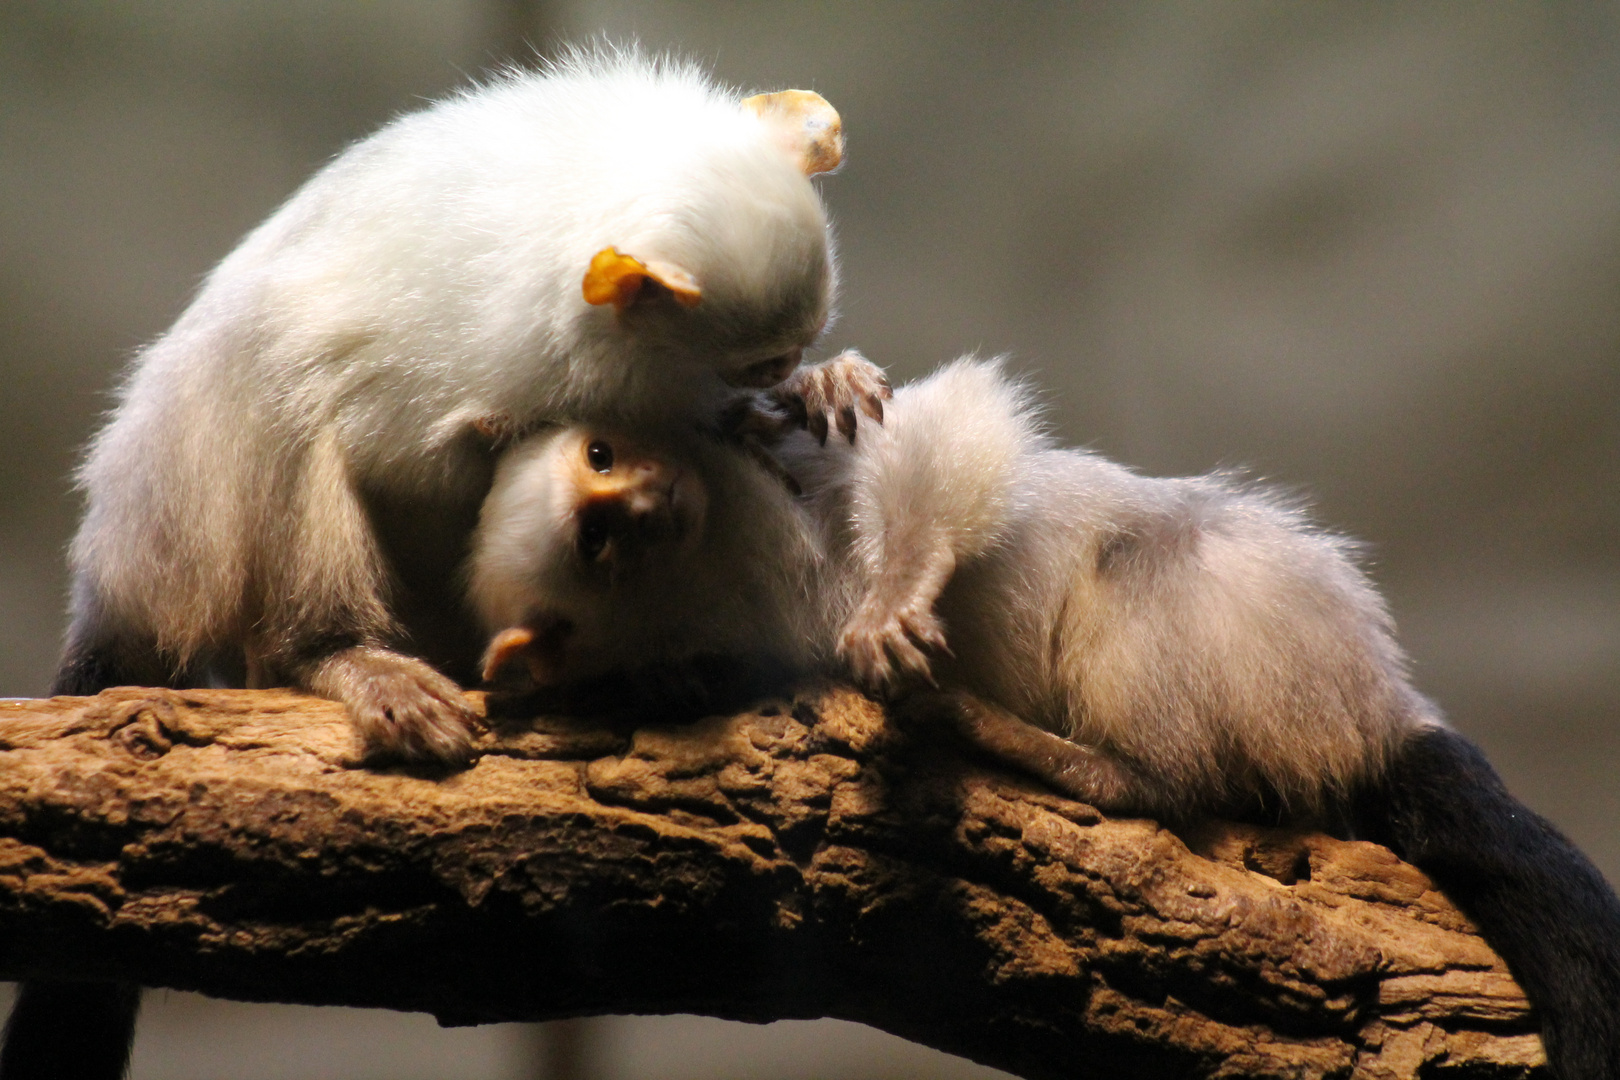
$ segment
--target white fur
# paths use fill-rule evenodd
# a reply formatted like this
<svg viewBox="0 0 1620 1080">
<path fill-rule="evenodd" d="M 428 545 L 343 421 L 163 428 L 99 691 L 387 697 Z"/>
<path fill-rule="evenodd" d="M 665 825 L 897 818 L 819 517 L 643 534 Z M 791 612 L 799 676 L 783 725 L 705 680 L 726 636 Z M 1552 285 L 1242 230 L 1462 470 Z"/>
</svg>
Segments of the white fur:
<svg viewBox="0 0 1620 1080">
<path fill-rule="evenodd" d="M 1231 803 L 1264 792 L 1306 812 L 1382 769 L 1388 754 L 1414 724 L 1436 722 L 1435 710 L 1411 689 L 1384 602 L 1353 561 L 1354 545 L 1312 527 L 1298 510 L 1276 496 L 1221 475 L 1184 479 L 1145 478 L 1089 452 L 1055 448 L 1042 436 L 1031 399 L 994 364 L 959 362 L 896 394 L 883 431 L 866 433 L 851 480 L 857 535 L 855 549 L 868 603 L 926 605 L 940 620 L 951 651 L 935 656 L 930 672 L 943 685 L 960 687 L 1125 763 L 1151 789 L 1135 793 L 1137 804 L 1170 812 Z M 907 595 L 921 568 L 949 550 L 950 582 L 920 596 Z M 880 643 L 897 654 L 905 645 L 887 638 Z"/>
<path fill-rule="evenodd" d="M 1351 544 L 1315 529 L 1287 502 L 1221 475 L 1179 480 L 1146 478 L 1087 452 L 1054 448 L 1041 429 L 1030 394 L 992 363 L 963 360 L 895 393 L 882 427 L 863 423 L 853 450 L 833 436 L 824 448 L 800 433 L 779 454 L 807 491 L 798 504 L 775 486 L 739 482 L 750 471 L 740 455 L 696 463 L 711 491 L 724 497 L 691 564 L 667 567 L 656 607 L 639 604 L 640 589 L 612 600 L 620 626 L 718 610 L 760 584 L 759 562 L 781 567 L 778 596 L 748 609 L 748 631 L 763 643 L 810 635 L 794 658 L 808 668 L 840 651 L 863 681 L 884 684 L 911 649 L 922 659 L 914 669 L 1099 751 L 1131 779 L 1113 795 L 1125 809 L 1177 814 L 1274 797 L 1305 813 L 1379 773 L 1404 734 L 1438 716 L 1410 686 L 1384 603 L 1353 562 Z M 483 517 L 487 536 L 511 524 L 502 541 L 509 575 L 544 548 L 549 524 L 492 500 Z M 491 583 L 480 593 L 489 630 L 508 624 L 514 609 L 492 606 L 489 598 L 512 593 Z M 635 660 L 665 659 L 714 647 L 687 635 Z M 937 630 L 950 648 L 924 655 L 916 646 Z M 785 541 L 799 512 L 814 541 Z M 475 544 L 475 567 L 491 552 Z"/>
<path fill-rule="evenodd" d="M 376 491 L 420 508 L 425 521 L 444 507 L 477 503 L 489 472 L 466 438 L 477 421 L 514 433 L 557 418 L 608 418 L 633 426 L 641 416 L 703 415 L 726 390 L 718 377 L 801 346 L 825 324 L 834 280 L 824 210 L 811 185 L 762 119 L 691 67 L 616 54 L 582 55 L 537 74 L 511 74 L 394 122 L 326 166 L 216 268 L 174 328 L 143 351 L 79 475 L 89 506 L 71 553 L 76 605 L 68 650 L 152 651 L 171 671 L 214 649 L 242 649 L 274 669 L 325 633 L 378 641 L 392 634 L 389 570 L 368 521 L 365 494 Z M 703 289 L 698 307 L 640 303 L 623 312 L 585 304 L 580 285 L 592 255 L 606 247 L 685 268 Z"/>
<path fill-rule="evenodd" d="M 500 631 L 541 613 L 570 623 L 566 668 L 557 673 L 557 682 L 581 681 L 616 670 L 707 655 L 763 659 L 805 671 L 831 663 L 830 644 L 837 606 L 825 600 L 837 590 L 817 525 L 774 477 L 733 448 L 700 435 L 666 431 L 653 444 L 661 459 L 700 479 L 705 496 L 700 535 L 665 547 L 650 561 L 609 582 L 587 571 L 574 549 L 575 481 L 565 459 L 583 440 L 577 426 L 533 438 L 505 454 L 482 512 L 467 573 L 471 599 L 488 631 Z"/>
<path fill-rule="evenodd" d="M 855 556 L 867 574 L 875 577 L 901 553 L 944 545 L 959 560 L 982 555 L 996 544 L 1016 512 L 1015 503 L 1031 454 L 1048 443 L 1034 422 L 1030 395 L 1018 384 L 1004 378 L 999 362 L 979 363 L 963 359 L 904 389 L 879 428 L 868 425 L 858 446 L 848 484 L 855 537 Z"/>
</svg>

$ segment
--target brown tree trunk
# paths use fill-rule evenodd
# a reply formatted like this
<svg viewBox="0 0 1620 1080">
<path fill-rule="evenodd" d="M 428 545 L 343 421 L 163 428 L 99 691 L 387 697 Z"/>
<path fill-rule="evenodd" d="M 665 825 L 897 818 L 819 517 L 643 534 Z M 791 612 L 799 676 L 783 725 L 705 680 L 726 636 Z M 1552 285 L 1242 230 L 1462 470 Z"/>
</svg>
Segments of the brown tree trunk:
<svg viewBox="0 0 1620 1080">
<path fill-rule="evenodd" d="M 1496 957 L 1422 874 L 1376 846 L 1296 832 L 1220 824 L 1179 836 L 1145 820 L 1111 820 L 976 758 L 952 740 L 897 729 L 863 696 L 831 687 L 733 717 L 631 730 L 557 719 L 494 735 L 473 768 L 449 774 L 359 768 L 340 708 L 288 692 L 114 690 L 95 697 L 0 703 L 0 977 L 109 978 L 242 999 L 424 1010 L 453 1025 L 595 1014 L 691 1012 L 745 1020 L 830 1016 L 859 1021 L 1029 1077 L 1518 1077 L 1540 1074 L 1541 1050 L 1523 997 Z"/>
</svg>

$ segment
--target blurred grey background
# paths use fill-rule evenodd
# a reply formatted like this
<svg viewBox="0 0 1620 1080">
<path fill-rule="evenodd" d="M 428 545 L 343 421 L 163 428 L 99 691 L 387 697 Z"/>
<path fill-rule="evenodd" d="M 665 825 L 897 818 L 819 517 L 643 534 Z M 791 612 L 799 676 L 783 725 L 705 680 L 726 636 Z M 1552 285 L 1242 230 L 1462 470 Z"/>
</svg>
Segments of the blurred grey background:
<svg viewBox="0 0 1620 1080">
<path fill-rule="evenodd" d="M 814 87 L 842 112 L 851 145 L 846 169 L 822 182 L 840 233 L 845 293 L 828 349 L 855 344 L 904 379 L 962 351 L 1008 352 L 1046 387 L 1061 434 L 1154 473 L 1186 473 L 1232 464 L 1310 494 L 1324 523 L 1366 539 L 1424 687 L 1490 754 L 1514 789 L 1620 878 L 1620 111 L 1620 5 L 815 3 L 440 0 L 382 3 L 8 0 L 0 6 L 0 396 L 7 450 L 0 458 L 0 694 L 35 695 L 47 687 L 63 619 L 62 552 L 78 510 L 67 476 L 128 356 L 171 323 L 206 270 L 310 173 L 352 139 L 504 60 L 598 34 L 702 58 L 725 80 L 753 88 Z M 136 1077 L 963 1077 L 996 1075 L 848 1024 L 790 1024 L 753 1028 L 680 1018 L 441 1032 L 423 1017 L 225 1004 L 154 993 L 137 1055 Z"/>
</svg>

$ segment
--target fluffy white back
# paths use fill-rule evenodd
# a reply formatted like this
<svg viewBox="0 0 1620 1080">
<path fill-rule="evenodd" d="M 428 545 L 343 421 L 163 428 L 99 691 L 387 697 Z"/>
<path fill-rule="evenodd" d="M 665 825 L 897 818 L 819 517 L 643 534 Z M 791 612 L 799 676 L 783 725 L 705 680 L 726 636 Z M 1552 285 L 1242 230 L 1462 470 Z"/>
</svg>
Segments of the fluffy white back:
<svg viewBox="0 0 1620 1080">
<path fill-rule="evenodd" d="M 932 675 L 1123 761 L 1143 783 L 1136 804 L 1171 813 L 1269 798 L 1306 811 L 1382 768 L 1388 753 L 1415 724 L 1439 722 L 1435 710 L 1412 689 L 1384 602 L 1353 561 L 1354 545 L 1314 528 L 1288 501 L 1221 475 L 1184 479 L 1149 478 L 1082 451 L 1054 449 L 1040 432 L 1031 395 L 995 364 L 964 360 L 895 392 L 882 433 L 863 429 L 848 482 L 854 574 L 866 596 L 851 628 L 898 656 L 907 651 L 894 626 L 913 639 L 937 632 L 949 649 L 931 653 Z"/>
<path fill-rule="evenodd" d="M 219 265 L 173 329 L 139 355 L 114 416 L 93 444 L 80 476 L 90 504 L 73 549 L 78 635 L 148 639 L 178 663 L 199 650 L 257 635 L 271 652 L 283 641 L 340 628 L 375 637 L 389 632 L 387 568 L 367 525 L 360 492 L 379 489 L 430 514 L 479 496 L 488 474 L 467 440 L 474 428 L 515 433 L 555 419 L 700 415 L 725 391 L 719 376 L 803 345 L 827 319 L 833 281 L 824 208 L 808 180 L 758 117 L 693 67 L 607 51 L 579 55 L 539 73 L 512 74 L 396 121 L 326 166 Z M 623 310 L 586 304 L 580 284 L 593 254 L 606 247 L 682 266 L 702 285 L 702 302 L 691 310 L 666 301 Z"/>
</svg>

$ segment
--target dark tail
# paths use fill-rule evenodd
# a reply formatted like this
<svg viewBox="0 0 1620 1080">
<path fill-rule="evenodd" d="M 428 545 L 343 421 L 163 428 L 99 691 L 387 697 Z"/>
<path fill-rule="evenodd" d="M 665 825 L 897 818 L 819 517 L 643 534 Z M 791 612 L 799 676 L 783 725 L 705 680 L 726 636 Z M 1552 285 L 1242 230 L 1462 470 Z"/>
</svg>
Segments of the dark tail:
<svg viewBox="0 0 1620 1080">
<path fill-rule="evenodd" d="M 0 1051 L 0 1080 L 121 1080 L 128 1067 L 140 997 L 140 988 L 125 984 L 28 981 L 23 984 L 4 1033 L 4 1047 Z"/>
<path fill-rule="evenodd" d="M 1620 901 L 1596 867 L 1551 824 L 1514 799 L 1476 745 L 1453 731 L 1434 726 L 1409 737 L 1390 768 L 1385 789 L 1369 794 L 1358 808 L 1359 826 L 1422 870 L 1472 919 L 1527 993 L 1540 1018 L 1545 1049 L 1554 1074 L 1562 1080 L 1612 1080 L 1620 1075 Z"/>
</svg>

